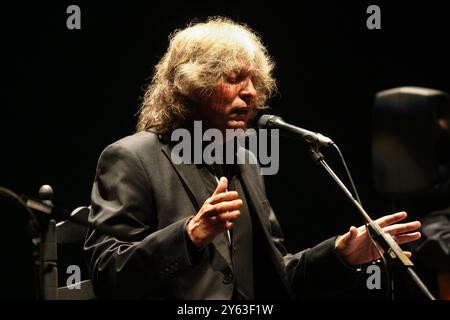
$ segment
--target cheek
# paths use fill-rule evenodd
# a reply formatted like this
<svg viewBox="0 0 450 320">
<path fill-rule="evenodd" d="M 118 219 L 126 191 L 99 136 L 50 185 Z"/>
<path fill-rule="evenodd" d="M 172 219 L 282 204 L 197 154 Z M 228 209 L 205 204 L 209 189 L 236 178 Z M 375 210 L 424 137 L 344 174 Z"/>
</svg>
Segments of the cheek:
<svg viewBox="0 0 450 320">
<path fill-rule="evenodd" d="M 204 108 L 210 112 L 222 114 L 227 112 L 232 105 L 234 101 L 239 95 L 239 87 L 235 85 L 222 84 L 222 85 L 217 86 L 215 90 L 215 94 L 211 97 L 203 104 Z"/>
<path fill-rule="evenodd" d="M 237 97 L 239 93 L 239 89 L 235 86 L 227 85 L 225 85 L 221 87 L 221 88 L 217 93 L 215 97 L 215 101 L 218 105 L 225 106 L 232 103 Z"/>
</svg>

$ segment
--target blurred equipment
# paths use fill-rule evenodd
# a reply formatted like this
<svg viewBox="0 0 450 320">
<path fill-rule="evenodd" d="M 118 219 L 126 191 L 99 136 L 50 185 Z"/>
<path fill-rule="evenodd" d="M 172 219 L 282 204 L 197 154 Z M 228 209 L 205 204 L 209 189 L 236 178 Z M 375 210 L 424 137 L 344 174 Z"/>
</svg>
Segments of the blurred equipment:
<svg viewBox="0 0 450 320">
<path fill-rule="evenodd" d="M 448 124 L 450 120 L 450 111 L 449 96 L 444 92 L 431 89 L 415 87 L 400 87 L 379 92 L 376 96 L 373 120 L 373 136 L 372 153 L 375 185 L 377 192 L 394 197 L 408 196 L 432 192 L 444 181 L 449 180 L 448 172 L 443 171 L 442 165 L 448 165 L 441 156 L 443 150 L 439 150 L 442 146 L 442 142 L 449 137 Z"/>
<path fill-rule="evenodd" d="M 23 200 L 15 193 L 8 189 L 0 187 L 0 214 L 2 218 L 0 237 L 2 245 L 2 261 L 0 264 L 0 273 L 2 276 L 0 283 L 0 298 L 5 299 L 25 299 L 29 300 L 42 298 L 42 292 L 39 290 L 41 281 L 39 276 L 40 226 L 33 212 L 28 208 Z"/>
<path fill-rule="evenodd" d="M 52 201 L 54 192 L 50 186 L 44 184 L 39 191 L 40 200 L 17 194 L 8 189 L 0 187 L 0 210 L 3 216 L 4 227 L 1 233 L 1 239 L 5 247 L 5 260 L 0 266 L 4 279 L 1 283 L 1 298 L 12 299 L 34 299 L 57 300 L 75 299 L 82 300 L 95 298 L 82 254 L 82 250 L 89 223 L 88 216 L 90 211 L 89 207 L 80 207 L 69 213 L 63 209 L 54 207 Z M 69 281 L 66 270 L 76 270 L 80 273 L 79 282 Z M 63 220 L 57 224 L 56 220 Z M 57 275 L 60 268 L 61 273 Z"/>
<path fill-rule="evenodd" d="M 379 92 L 376 96 L 373 119 L 372 153 L 374 182 L 376 191 L 385 197 L 392 211 L 406 210 L 414 219 L 420 219 L 422 223 L 422 239 L 411 244 L 408 249 L 413 251 L 414 260 L 422 269 L 425 279 L 429 279 L 433 285 L 435 294 L 442 298 L 450 298 L 450 150 L 450 100 L 447 93 L 432 89 L 416 87 L 400 87 Z"/>
<path fill-rule="evenodd" d="M 58 286 L 55 291 L 52 285 L 48 287 L 49 298 L 60 300 L 90 300 L 95 299 L 95 297 L 87 268 L 84 263 L 83 249 L 84 243 L 88 228 L 86 225 L 88 221 L 88 217 L 90 212 L 90 208 L 85 206 L 81 206 L 72 211 L 71 216 L 85 221 L 86 224 L 81 224 L 72 220 L 67 220 L 59 222 L 55 225 L 55 241 L 57 245 L 57 256 L 55 262 L 57 265 L 56 271 L 59 272 L 57 279 Z M 71 271 L 80 270 L 80 279 L 76 282 L 70 281 Z"/>
</svg>

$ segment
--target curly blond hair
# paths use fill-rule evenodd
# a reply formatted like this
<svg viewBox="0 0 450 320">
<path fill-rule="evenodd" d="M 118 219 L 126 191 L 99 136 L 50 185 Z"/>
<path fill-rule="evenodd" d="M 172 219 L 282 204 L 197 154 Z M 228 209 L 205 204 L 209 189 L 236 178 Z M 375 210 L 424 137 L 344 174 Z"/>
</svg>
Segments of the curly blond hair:
<svg viewBox="0 0 450 320">
<path fill-rule="evenodd" d="M 198 23 L 192 23 L 184 29 L 176 30 L 170 37 L 170 43 L 167 51 L 155 68 L 152 80 L 144 95 L 137 125 L 137 131 L 152 130 L 162 134 L 169 133 L 183 124 L 192 115 L 200 97 L 213 94 L 215 86 L 233 72 L 241 69 L 245 65 L 255 70 L 254 85 L 257 93 L 255 104 L 256 109 L 264 109 L 266 101 L 276 90 L 276 83 L 272 74 L 274 67 L 274 63 L 258 35 L 245 24 L 238 23 L 228 18 L 220 17 L 211 17 L 206 22 Z"/>
</svg>

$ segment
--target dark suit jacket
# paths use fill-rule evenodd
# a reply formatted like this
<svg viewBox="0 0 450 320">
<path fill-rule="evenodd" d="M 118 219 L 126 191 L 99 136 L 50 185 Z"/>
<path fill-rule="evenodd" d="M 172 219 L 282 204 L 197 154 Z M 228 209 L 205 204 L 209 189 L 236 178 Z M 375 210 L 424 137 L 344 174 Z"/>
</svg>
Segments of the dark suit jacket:
<svg viewBox="0 0 450 320">
<path fill-rule="evenodd" d="M 174 164 L 171 160 L 171 147 L 153 132 L 141 132 L 117 141 L 106 148 L 99 158 L 93 190 L 90 221 L 108 226 L 125 236 L 115 238 L 92 230 L 86 239 L 85 248 L 95 292 L 102 297 L 173 299 L 231 299 L 233 292 L 233 270 L 225 234 L 218 236 L 204 251 L 199 261 L 192 261 L 187 245 L 185 226 L 188 217 L 195 214 L 209 196 L 201 176 L 201 170 L 208 170 L 193 164 Z M 240 165 L 242 183 L 246 190 L 260 223 L 265 244 L 267 248 L 267 260 L 259 263 L 271 264 L 275 272 L 267 277 L 277 277 L 283 292 L 279 292 L 280 297 L 300 297 L 319 298 L 332 295 L 353 279 L 355 273 L 341 263 L 334 250 L 334 237 L 315 247 L 293 255 L 286 252 L 280 227 L 266 197 L 262 179 L 257 165 Z"/>
</svg>

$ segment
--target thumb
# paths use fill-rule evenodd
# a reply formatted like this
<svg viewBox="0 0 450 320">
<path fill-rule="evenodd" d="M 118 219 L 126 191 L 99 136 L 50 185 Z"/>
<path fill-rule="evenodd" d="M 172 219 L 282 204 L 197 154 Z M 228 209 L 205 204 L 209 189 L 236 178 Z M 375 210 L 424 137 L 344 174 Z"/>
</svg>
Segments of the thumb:
<svg viewBox="0 0 450 320">
<path fill-rule="evenodd" d="M 221 193 L 226 192 L 226 191 L 228 187 L 228 181 L 226 177 L 221 177 L 217 186 L 213 194 L 213 196 L 218 194 Z"/>
<path fill-rule="evenodd" d="M 341 237 L 341 240 L 344 245 L 347 245 L 353 240 L 357 237 L 358 231 L 356 227 L 352 226 L 353 227 L 350 227 L 349 231 Z"/>
</svg>

